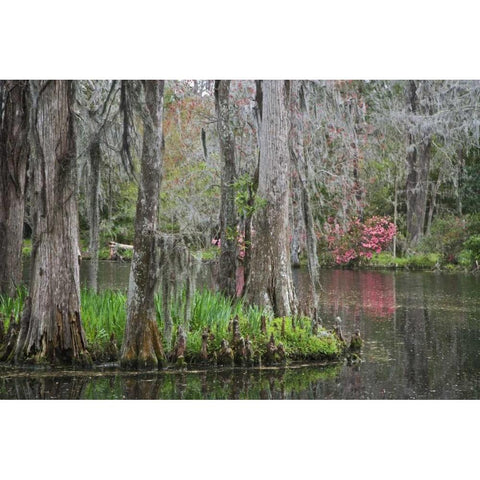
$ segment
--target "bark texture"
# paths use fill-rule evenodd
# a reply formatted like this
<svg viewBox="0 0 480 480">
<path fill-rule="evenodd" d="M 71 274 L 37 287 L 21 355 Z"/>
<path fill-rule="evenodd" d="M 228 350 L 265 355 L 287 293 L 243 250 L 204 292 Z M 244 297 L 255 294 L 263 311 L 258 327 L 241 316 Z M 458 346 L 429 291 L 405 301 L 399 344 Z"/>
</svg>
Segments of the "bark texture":
<svg viewBox="0 0 480 480">
<path fill-rule="evenodd" d="M 158 285 L 159 275 L 159 253 L 157 237 L 159 196 L 162 174 L 162 160 L 161 149 L 164 81 L 142 81 L 144 96 L 139 103 L 143 125 L 143 142 L 141 160 L 141 168 L 136 212 L 134 250 L 130 274 L 125 335 L 121 353 L 121 365 L 128 368 L 154 368 L 162 365 L 165 357 L 156 320 L 154 297 Z"/>
<path fill-rule="evenodd" d="M 29 85 L 28 81 L 0 81 L 0 88 L 0 293 L 10 296 L 14 296 L 16 288 L 22 281 L 22 260 L 21 256 L 23 231 L 26 173 L 29 151 L 28 137 L 29 115 L 28 107 Z"/>
<path fill-rule="evenodd" d="M 291 117 L 290 142 L 290 154 L 293 166 L 297 174 L 301 209 L 305 227 L 305 236 L 307 252 L 307 262 L 309 275 L 311 282 L 312 304 L 312 314 L 318 310 L 318 291 L 320 287 L 318 255 L 317 250 L 317 240 L 314 227 L 314 222 L 311 197 L 308 186 L 309 178 L 309 170 L 304 147 L 303 130 L 305 111 L 305 104 L 300 100 L 303 98 L 302 87 L 299 81 L 292 81 L 291 96 L 291 108 L 290 113 Z"/>
<path fill-rule="evenodd" d="M 233 298 L 236 294 L 236 274 L 237 254 L 236 250 L 237 234 L 236 228 L 237 222 L 235 211 L 235 196 L 234 183 L 236 179 L 234 136 L 230 124 L 229 100 L 230 80 L 215 81 L 215 103 L 217 119 L 217 126 L 220 144 L 220 152 L 222 160 L 221 195 L 220 225 L 221 237 L 221 252 L 219 262 L 219 288 L 225 294 Z"/>
<path fill-rule="evenodd" d="M 25 361 L 74 364 L 89 362 L 85 337 L 80 316 L 80 289 L 78 255 L 78 217 L 76 195 L 76 148 L 73 107 L 75 99 L 74 81 L 31 81 L 32 99 L 32 133 L 34 148 L 34 158 L 31 169 L 33 224 L 33 234 L 29 296 L 23 312 L 20 331 L 14 357 L 19 364 Z"/>
<path fill-rule="evenodd" d="M 288 116 L 289 82 L 277 81 L 262 81 L 262 114 L 260 138 L 260 150 L 259 179 L 257 195 L 266 203 L 255 215 L 255 235 L 253 239 L 252 259 L 245 297 L 251 302 L 271 308 L 276 316 L 288 316 L 296 313 L 296 300 L 292 278 L 288 235 L 289 197 L 289 167 L 290 163 L 288 146 L 289 120 Z"/>
</svg>

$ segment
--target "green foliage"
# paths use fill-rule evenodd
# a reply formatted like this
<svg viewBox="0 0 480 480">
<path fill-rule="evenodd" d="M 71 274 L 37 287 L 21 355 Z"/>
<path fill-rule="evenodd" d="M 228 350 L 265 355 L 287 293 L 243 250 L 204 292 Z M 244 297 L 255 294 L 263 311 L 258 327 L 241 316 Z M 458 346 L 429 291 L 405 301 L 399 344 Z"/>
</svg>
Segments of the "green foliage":
<svg viewBox="0 0 480 480">
<path fill-rule="evenodd" d="M 22 255 L 23 259 L 27 259 L 30 258 L 32 251 L 32 240 L 30 239 L 24 239 L 23 242 L 22 251 Z"/>
<path fill-rule="evenodd" d="M 415 254 L 402 257 L 394 257 L 390 252 L 381 252 L 381 253 L 373 255 L 371 260 L 365 263 L 370 267 L 383 268 L 404 268 L 416 270 L 424 269 L 429 270 L 436 268 L 441 264 L 441 255 L 437 253 L 419 254 Z"/>
<path fill-rule="evenodd" d="M 432 223 L 430 234 L 424 238 L 419 246 L 419 250 L 424 253 L 431 252 L 438 252 L 441 256 L 443 261 L 449 263 L 455 263 L 466 238 L 466 224 L 465 219 L 455 216 L 447 216 L 445 217 L 437 217 Z"/>
<path fill-rule="evenodd" d="M 320 327 L 318 335 L 312 335 L 311 319 L 304 317 L 294 319 L 295 325 L 294 329 L 291 317 L 285 317 L 285 330 L 283 334 L 281 327 L 283 319 L 279 318 L 274 319 L 272 323 L 267 328 L 268 337 L 273 332 L 276 339 L 284 344 L 286 352 L 289 357 L 297 359 L 316 360 L 320 360 L 325 357 L 334 356 L 340 353 L 340 346 L 335 336 Z"/>
<path fill-rule="evenodd" d="M 109 339 L 112 332 L 119 343 L 123 338 L 126 320 L 126 295 L 120 292 L 107 290 L 99 294 L 86 289 L 81 291 L 81 317 L 88 343 L 103 346 Z"/>
<path fill-rule="evenodd" d="M 199 251 L 202 260 L 213 260 L 219 257 L 220 251 L 220 249 L 216 246 L 212 246 Z"/>
<path fill-rule="evenodd" d="M 476 147 L 470 149 L 467 155 L 465 169 L 463 176 L 463 180 L 460 189 L 460 193 L 464 212 L 474 214 L 479 214 L 480 202 L 480 149 Z"/>
<path fill-rule="evenodd" d="M 258 210 L 264 208 L 266 204 L 266 200 L 255 194 L 255 188 L 253 178 L 248 174 L 244 174 L 238 178 L 234 185 L 235 191 L 235 205 L 240 216 L 250 217 Z"/>
<path fill-rule="evenodd" d="M 111 214 L 109 218 L 103 218 L 100 225 L 101 239 L 101 246 L 112 240 L 122 243 L 130 244 L 133 243 L 134 233 L 134 226 L 136 207 L 137 193 L 138 189 L 136 184 L 132 181 L 123 181 L 118 184 L 118 191 L 115 197 L 115 202 L 112 206 Z"/>
<path fill-rule="evenodd" d="M 165 163 L 164 174 L 160 196 L 160 229 L 165 232 L 176 233 L 190 230 L 195 224 L 199 230 L 209 229 L 212 225 L 211 218 L 218 218 L 219 200 L 219 190 L 218 185 L 212 184 L 212 178 L 216 177 L 217 173 L 214 168 L 203 161 L 192 163 L 184 159 L 174 160 Z"/>
<path fill-rule="evenodd" d="M 0 295 L 0 317 L 3 317 L 4 321 L 4 326 L 6 330 L 10 324 L 10 320 L 13 318 L 15 322 L 19 322 L 23 308 L 23 305 L 28 294 L 27 288 L 25 286 L 17 287 L 16 294 L 13 298 L 6 295 Z"/>
<path fill-rule="evenodd" d="M 192 312 L 192 318 L 187 338 L 187 351 L 191 359 L 198 355 L 201 347 L 201 336 L 204 329 L 209 328 L 214 337 L 212 348 L 219 349 L 222 339 L 231 339 L 232 334 L 229 324 L 234 317 L 238 315 L 240 330 L 243 336 L 249 335 L 252 340 L 254 351 L 261 354 L 271 334 L 275 334 L 276 342 L 283 342 L 288 357 L 296 359 L 318 359 L 335 356 L 339 353 L 340 347 L 334 336 L 322 330 L 323 334 L 315 337 L 311 333 L 311 321 L 306 318 L 296 319 L 294 330 L 291 318 L 285 318 L 285 334 L 281 334 L 282 319 L 268 319 L 267 335 L 261 334 L 261 317 L 266 313 L 256 306 L 246 306 L 240 301 L 233 301 L 217 292 L 202 290 L 195 293 Z M 82 319 L 88 343 L 98 346 L 105 346 L 113 332 L 118 343 L 122 342 L 126 318 L 126 295 L 120 292 L 107 291 L 97 294 L 87 290 L 82 290 Z M 182 321 L 182 305 L 173 303 L 171 313 L 174 326 L 174 338 Z M 156 314 L 159 328 L 163 329 L 162 306 L 161 297 L 157 295 L 155 299 Z"/>
<path fill-rule="evenodd" d="M 432 269 L 436 268 L 439 264 L 441 259 L 440 254 L 434 253 L 427 254 L 419 254 L 406 257 L 406 264 L 408 268 L 415 269 Z"/>
<path fill-rule="evenodd" d="M 192 312 L 191 332 L 196 334 L 197 342 L 201 342 L 201 334 L 204 328 L 208 327 L 215 336 L 214 344 L 215 348 L 219 348 L 222 338 L 229 339 L 231 335 L 228 330 L 230 321 L 237 315 L 239 318 L 240 328 L 243 335 L 249 334 L 251 336 L 260 333 L 260 318 L 262 314 L 262 310 L 254 306 L 246 306 L 240 301 L 234 301 L 217 292 L 212 292 L 208 290 L 196 291 Z M 193 338 L 187 338 L 188 344 L 195 340 L 195 335 L 191 336 Z"/>
<path fill-rule="evenodd" d="M 195 292 L 192 314 L 192 318 L 187 336 L 187 359 L 193 360 L 199 357 L 202 332 L 207 327 L 214 336 L 209 347 L 219 350 L 222 339 L 232 340 L 231 322 L 237 315 L 241 333 L 244 337 L 249 336 L 256 357 L 265 353 L 267 343 L 273 333 L 277 345 L 280 341 L 284 346 L 288 358 L 299 360 L 303 359 L 316 360 L 336 357 L 341 351 L 341 346 L 334 335 L 321 329 L 318 335 L 312 335 L 311 320 L 305 317 L 295 318 L 295 328 L 292 319 L 287 316 L 282 330 L 283 319 L 268 317 L 264 311 L 257 307 L 244 305 L 242 301 L 234 301 L 216 292 L 205 290 Z M 104 291 L 98 294 L 86 289 L 81 291 L 81 317 L 88 345 L 97 351 L 106 348 L 113 333 L 118 346 L 122 344 L 126 320 L 126 294 L 116 291 Z M 28 291 L 23 287 L 14 299 L 0 296 L 0 314 L 8 321 L 11 315 L 18 320 Z M 174 325 L 174 338 L 183 319 L 182 295 L 178 301 L 172 305 L 171 314 Z M 159 329 L 163 327 L 161 296 L 155 296 L 155 306 Z M 267 335 L 261 333 L 261 316 L 267 319 Z"/>
<path fill-rule="evenodd" d="M 465 220 L 466 218 L 466 227 L 468 236 L 477 235 L 475 234 L 480 234 L 480 213 L 476 213 L 478 214 L 472 214 L 466 215 Z"/>
<path fill-rule="evenodd" d="M 464 244 L 464 248 L 460 254 L 459 263 L 467 268 L 470 268 L 474 266 L 477 266 L 480 261 L 480 234 L 469 237 Z"/>
</svg>

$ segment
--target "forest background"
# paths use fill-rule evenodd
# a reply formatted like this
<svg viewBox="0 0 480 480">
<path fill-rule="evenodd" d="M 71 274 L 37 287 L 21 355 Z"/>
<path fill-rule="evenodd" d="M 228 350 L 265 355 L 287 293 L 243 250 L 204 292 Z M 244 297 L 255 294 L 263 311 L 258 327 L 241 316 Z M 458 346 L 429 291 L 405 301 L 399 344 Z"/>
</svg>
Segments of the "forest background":
<svg viewBox="0 0 480 480">
<path fill-rule="evenodd" d="M 457 2 L 454 8 L 445 2 L 439 2 L 433 10 L 416 2 L 408 2 L 386 9 L 382 2 L 347 2 L 347 6 L 322 5 L 320 12 L 308 15 L 310 5 L 297 2 L 295 11 L 288 5 L 254 5 L 250 1 L 229 10 L 216 2 L 188 4 L 187 14 L 181 16 L 183 37 L 179 32 L 178 22 L 163 22 L 163 18 L 180 19 L 174 7 L 157 8 L 153 16 L 149 2 L 136 2 L 135 11 L 126 2 L 103 6 L 87 1 L 75 13 L 55 2 L 30 3 L 27 7 L 1 7 L 6 19 L 21 19 L 29 33 L 20 35 L 17 21 L 7 22 L 2 32 L 3 45 L 12 45 L 11 39 L 15 38 L 15 48 L 5 48 L 1 78 L 282 78 L 379 79 L 447 78 L 480 79 L 475 63 L 475 13 L 467 2 Z M 109 461 L 85 459 L 85 464 L 97 469 L 97 474 L 122 476 L 167 470 L 172 467 L 158 461 L 158 450 L 183 466 L 183 474 L 201 476 L 213 473 L 210 468 L 198 469 L 214 454 L 216 471 L 231 471 L 231 451 L 248 445 L 249 461 L 258 474 L 274 475 L 281 471 L 300 477 L 318 469 L 336 475 L 345 457 L 349 458 L 358 477 L 379 478 L 395 464 L 394 478 L 404 475 L 414 467 L 420 476 L 423 472 L 467 476 L 474 457 L 468 431 L 479 429 L 475 403 L 462 403 L 461 414 L 455 401 L 448 406 L 433 403 L 392 405 L 373 403 L 349 406 L 327 403 L 280 406 L 255 402 L 242 406 L 210 404 L 200 406 L 168 405 L 164 414 L 158 404 L 137 407 L 98 402 L 94 405 L 15 405 L 5 423 L 9 436 L 0 444 L 4 453 L 18 464 L 24 462 L 19 446 L 25 442 L 25 432 L 32 423 L 48 433 L 43 447 L 30 452 L 31 466 L 24 466 L 25 472 L 40 478 L 48 472 L 39 472 L 37 466 L 57 437 L 50 417 L 55 417 L 54 425 L 69 424 L 73 430 L 85 432 L 74 443 L 76 450 L 102 451 Z M 123 434 L 131 435 L 145 434 L 145 440 L 131 447 L 131 456 L 144 459 L 140 466 L 114 460 L 124 451 Z M 218 437 L 227 423 L 238 430 L 240 425 L 249 425 L 228 445 L 218 445 Z M 187 444 L 192 432 L 205 440 L 189 451 L 189 466 L 183 463 L 185 452 L 177 446 Z M 353 420 L 361 433 L 362 447 L 354 437 L 351 449 L 345 442 L 345 432 Z M 285 439 L 295 439 L 289 443 L 290 458 L 279 466 L 264 459 L 275 458 L 285 447 Z M 397 455 L 406 443 L 412 459 L 399 466 Z M 319 447 L 325 460 L 320 467 L 307 459 L 317 458 Z M 92 431 L 108 432 L 107 437 L 92 438 Z M 245 35 L 245 27 L 257 31 L 258 35 Z M 61 455 L 68 466 L 69 454 L 65 449 Z M 264 433 L 267 429 L 271 440 L 266 446 Z M 435 460 L 439 455 L 446 459 L 440 466 Z M 158 39 L 159 24 L 165 35 Z M 93 27 L 85 34 L 85 24 Z M 368 461 L 373 450 L 376 458 Z M 412 439 L 412 431 L 421 433 Z M 318 436 L 330 439 L 318 442 Z"/>
</svg>

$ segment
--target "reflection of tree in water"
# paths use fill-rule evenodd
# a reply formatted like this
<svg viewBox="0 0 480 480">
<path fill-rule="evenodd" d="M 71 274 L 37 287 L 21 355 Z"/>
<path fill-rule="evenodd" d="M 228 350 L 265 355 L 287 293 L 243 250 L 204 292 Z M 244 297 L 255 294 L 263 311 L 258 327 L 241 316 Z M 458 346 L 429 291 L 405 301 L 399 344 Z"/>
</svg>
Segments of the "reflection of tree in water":
<svg viewBox="0 0 480 480">
<path fill-rule="evenodd" d="M 139 375 L 124 377 L 123 380 L 123 398 L 128 399 L 143 399 L 152 400 L 158 398 L 158 393 L 162 386 L 163 382 L 162 377 L 149 375 L 147 376 Z"/>
<path fill-rule="evenodd" d="M 88 381 L 88 377 L 67 377 L 61 376 L 57 377 L 45 376 L 38 377 L 22 376 L 17 376 L 10 380 L 15 391 L 15 398 L 28 400 L 41 399 L 77 399 L 82 398 Z"/>
<path fill-rule="evenodd" d="M 473 358 L 478 357 L 478 350 L 466 353 L 473 340 L 468 336 L 474 332 L 469 330 L 466 313 L 460 308 L 462 292 L 455 292 L 456 286 L 443 279 L 444 284 L 438 284 L 438 279 L 425 276 L 416 279 L 415 288 L 405 294 L 405 308 L 401 310 L 404 317 L 403 327 L 404 345 L 404 376 L 406 384 L 403 395 L 408 398 L 464 398 L 457 385 L 461 381 L 462 372 L 468 370 Z M 456 295 L 456 301 L 449 303 L 444 299 L 449 295 Z"/>
<path fill-rule="evenodd" d="M 294 370 L 286 368 L 272 369 L 212 369 L 196 373 L 185 372 L 181 374 L 177 373 L 164 375 L 164 383 L 158 398 L 171 399 L 183 398 L 188 399 L 278 399 L 301 398 L 322 398 L 323 388 L 318 388 L 317 384 L 335 377 L 338 373 L 339 366 L 325 368 L 321 367 L 298 368 Z"/>
<path fill-rule="evenodd" d="M 415 397 L 420 394 L 424 394 L 428 387 L 428 361 L 426 357 L 426 312 L 425 308 L 417 306 L 410 306 L 405 311 L 405 353 L 406 357 L 405 370 L 405 374 L 407 381 L 407 389 L 405 393 L 408 397 Z"/>
</svg>

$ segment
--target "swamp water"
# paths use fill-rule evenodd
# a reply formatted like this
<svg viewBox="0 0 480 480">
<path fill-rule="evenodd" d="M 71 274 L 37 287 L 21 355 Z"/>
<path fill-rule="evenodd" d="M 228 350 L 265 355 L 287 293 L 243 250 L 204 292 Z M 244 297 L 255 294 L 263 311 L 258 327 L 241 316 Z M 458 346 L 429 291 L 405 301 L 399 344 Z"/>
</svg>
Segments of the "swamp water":
<svg viewBox="0 0 480 480">
<path fill-rule="evenodd" d="M 471 275 L 413 272 L 325 270 L 321 272 L 321 317 L 325 326 L 332 327 L 335 317 L 341 317 L 344 335 L 348 338 L 355 329 L 360 329 L 364 342 L 361 365 L 296 365 L 285 368 L 221 369 L 191 369 L 182 372 L 171 370 L 143 373 L 121 371 L 111 366 L 101 366 L 89 371 L 56 370 L 47 372 L 6 369 L 0 370 L 0 399 L 264 399 L 480 399 L 480 277 Z M 100 262 L 99 287 L 126 289 L 130 264 Z M 305 270 L 295 270 L 294 275 L 300 302 L 308 302 L 306 295 L 308 278 Z M 82 266 L 82 277 L 86 278 L 86 261 Z"/>
</svg>

